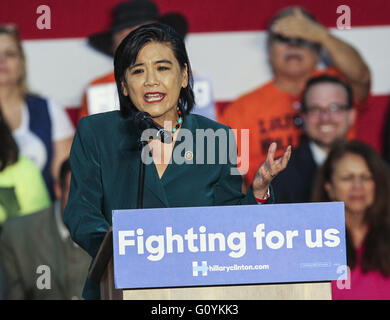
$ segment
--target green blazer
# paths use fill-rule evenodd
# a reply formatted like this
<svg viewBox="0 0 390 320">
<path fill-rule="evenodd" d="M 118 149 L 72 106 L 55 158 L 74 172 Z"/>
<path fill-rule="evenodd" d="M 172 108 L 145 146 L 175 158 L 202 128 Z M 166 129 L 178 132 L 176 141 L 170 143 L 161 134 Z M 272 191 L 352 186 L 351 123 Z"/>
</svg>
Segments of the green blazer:
<svg viewBox="0 0 390 320">
<path fill-rule="evenodd" d="M 112 221 L 112 209 L 135 209 L 137 204 L 137 199 L 140 153 L 137 141 L 138 133 L 134 126 L 133 117 L 123 118 L 118 110 L 82 118 L 79 123 L 72 146 L 70 159 L 72 171 L 71 189 L 64 217 L 65 222 L 70 230 L 72 238 L 94 258 Z M 145 174 L 143 207 L 150 208 L 237 205 L 258 204 L 250 188 L 246 195 L 241 194 L 242 176 L 230 174 L 230 169 L 235 167 L 227 155 L 226 147 L 219 155 L 219 140 L 217 139 L 214 147 L 210 147 L 207 139 L 197 140 L 196 129 L 221 129 L 225 134 L 229 128 L 202 116 L 191 114 L 185 116 L 182 128 L 190 130 L 180 130 L 179 135 L 174 147 L 173 154 L 180 154 L 185 161 L 182 165 L 173 160 L 166 169 L 160 180 L 154 163 L 146 165 Z M 88 281 L 83 293 L 85 298 L 99 299 L 99 287 Z M 215 154 L 215 164 L 206 161 L 211 149 Z M 203 154 L 204 164 L 199 164 L 196 158 Z M 191 131 L 193 140 L 189 140 L 187 133 Z M 203 145 L 204 154 L 199 151 Z M 223 161 L 223 153 L 228 161 Z M 233 153 L 236 157 L 235 143 Z M 272 195 L 269 202 L 273 202 Z"/>
</svg>

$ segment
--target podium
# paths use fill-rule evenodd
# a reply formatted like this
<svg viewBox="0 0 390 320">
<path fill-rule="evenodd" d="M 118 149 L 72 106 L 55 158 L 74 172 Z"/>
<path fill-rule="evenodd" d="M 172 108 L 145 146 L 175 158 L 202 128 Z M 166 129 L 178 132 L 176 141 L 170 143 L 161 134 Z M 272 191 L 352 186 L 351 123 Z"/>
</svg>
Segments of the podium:
<svg viewBox="0 0 390 320">
<path fill-rule="evenodd" d="M 90 279 L 100 284 L 101 296 L 101 300 L 331 300 L 331 286 L 330 282 L 313 282 L 291 283 L 248 285 L 209 286 L 201 287 L 162 288 L 142 289 L 116 289 L 114 283 L 113 242 L 113 238 L 112 227 L 107 232 L 89 274 Z"/>
</svg>

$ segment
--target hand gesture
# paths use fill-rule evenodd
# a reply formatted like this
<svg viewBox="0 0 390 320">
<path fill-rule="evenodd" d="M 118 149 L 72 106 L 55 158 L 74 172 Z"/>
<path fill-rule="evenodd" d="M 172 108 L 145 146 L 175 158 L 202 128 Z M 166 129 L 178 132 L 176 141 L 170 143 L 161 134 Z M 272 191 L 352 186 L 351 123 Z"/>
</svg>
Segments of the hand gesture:
<svg viewBox="0 0 390 320">
<path fill-rule="evenodd" d="M 274 159 L 277 146 L 276 142 L 273 142 L 269 147 L 267 155 L 265 162 L 261 165 L 256 174 L 252 185 L 255 197 L 261 199 L 263 199 L 267 192 L 270 184 L 277 174 L 286 168 L 291 155 L 291 146 L 288 146 L 283 156 L 278 159 Z"/>
<path fill-rule="evenodd" d="M 274 24 L 271 29 L 273 33 L 279 34 L 285 37 L 290 38 L 300 38 L 307 41 L 315 43 L 320 43 L 325 35 L 328 34 L 328 30 L 320 24 L 310 19 L 303 14 L 302 11 L 296 8 L 293 14 L 279 19 Z"/>
</svg>

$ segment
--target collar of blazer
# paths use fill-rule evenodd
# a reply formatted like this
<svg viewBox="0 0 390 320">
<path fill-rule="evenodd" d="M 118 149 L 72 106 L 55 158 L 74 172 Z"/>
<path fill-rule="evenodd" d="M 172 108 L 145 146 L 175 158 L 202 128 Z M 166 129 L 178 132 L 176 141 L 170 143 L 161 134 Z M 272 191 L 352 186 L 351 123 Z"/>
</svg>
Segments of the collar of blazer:
<svg viewBox="0 0 390 320">
<path fill-rule="evenodd" d="M 138 142 L 139 134 L 134 125 L 134 115 L 131 115 L 126 118 L 121 118 L 119 128 L 121 136 L 121 141 L 119 145 L 119 150 L 123 155 L 124 159 L 126 159 L 122 165 L 126 166 L 130 170 L 138 177 L 140 156 L 140 150 Z M 158 198 L 162 205 L 162 207 L 169 207 L 169 205 L 164 186 L 164 182 L 175 178 L 175 176 L 183 173 L 181 167 L 179 171 L 175 164 L 171 163 L 166 170 L 163 177 L 160 180 L 155 166 L 147 165 L 145 172 L 145 178 L 144 185 Z M 193 117 L 190 115 L 185 115 L 182 127 L 190 130 L 193 135 L 195 135 L 196 124 Z M 195 148 L 195 141 L 194 143 L 194 150 Z M 126 173 L 126 170 L 122 171 Z"/>
</svg>

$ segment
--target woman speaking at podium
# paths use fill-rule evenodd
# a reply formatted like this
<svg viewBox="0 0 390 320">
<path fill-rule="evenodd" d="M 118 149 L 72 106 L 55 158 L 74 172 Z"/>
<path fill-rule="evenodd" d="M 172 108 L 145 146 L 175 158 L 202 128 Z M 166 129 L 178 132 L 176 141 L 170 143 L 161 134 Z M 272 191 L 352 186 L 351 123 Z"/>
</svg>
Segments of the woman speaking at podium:
<svg viewBox="0 0 390 320">
<path fill-rule="evenodd" d="M 193 82 L 191 68 L 183 39 L 171 28 L 163 24 L 151 23 L 140 27 L 129 34 L 122 42 L 116 51 L 114 59 L 114 70 L 121 110 L 89 116 L 80 120 L 71 150 L 71 163 L 72 173 L 71 188 L 64 218 L 73 239 L 94 258 L 110 225 L 112 210 L 137 208 L 141 154 L 145 165 L 144 169 L 142 207 L 147 208 L 213 206 L 268 203 L 273 201 L 269 188 L 272 178 L 286 167 L 292 150 L 289 146 L 281 158 L 274 159 L 276 143 L 271 144 L 266 161 L 261 166 L 251 187 L 246 194 L 241 193 L 242 179 L 237 172 L 237 151 L 234 143 L 235 160 L 227 156 L 228 150 L 227 140 L 219 137 L 229 137 L 229 128 L 204 117 L 189 113 L 194 104 Z M 88 279 L 82 295 L 88 299 L 99 299 L 99 286 Z M 142 128 L 150 129 L 158 134 L 143 137 Z M 209 133 L 214 133 L 215 143 L 210 147 Z M 205 135 L 203 140 L 198 139 L 200 133 Z M 140 139 L 144 142 L 140 147 Z"/>
</svg>

